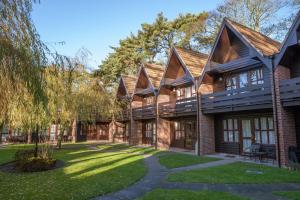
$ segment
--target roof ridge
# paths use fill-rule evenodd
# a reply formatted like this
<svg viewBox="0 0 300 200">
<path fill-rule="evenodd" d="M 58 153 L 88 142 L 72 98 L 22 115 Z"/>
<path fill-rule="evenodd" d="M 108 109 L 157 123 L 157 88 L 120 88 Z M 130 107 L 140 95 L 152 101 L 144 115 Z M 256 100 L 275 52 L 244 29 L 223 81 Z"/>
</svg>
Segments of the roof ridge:
<svg viewBox="0 0 300 200">
<path fill-rule="evenodd" d="M 191 50 L 192 49 L 187 49 L 182 47 L 176 46 L 173 47 L 176 49 L 180 49 L 186 52 L 196 54 L 200 56 L 204 56 L 208 57 L 208 54 L 197 51 Z"/>
</svg>

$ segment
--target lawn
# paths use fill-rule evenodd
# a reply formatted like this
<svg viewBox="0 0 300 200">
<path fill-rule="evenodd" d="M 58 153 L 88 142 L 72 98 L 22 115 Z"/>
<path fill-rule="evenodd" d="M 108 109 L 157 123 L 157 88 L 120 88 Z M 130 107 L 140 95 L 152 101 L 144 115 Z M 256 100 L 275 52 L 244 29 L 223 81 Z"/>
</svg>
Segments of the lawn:
<svg viewBox="0 0 300 200">
<path fill-rule="evenodd" d="M 176 182 L 199 183 L 261 183 L 300 183 L 300 172 L 292 171 L 286 170 L 288 169 L 283 169 L 261 165 L 249 163 L 236 162 L 236 163 L 229 164 L 205 169 L 193 170 L 182 172 L 170 174 L 168 177 L 168 181 Z"/>
<path fill-rule="evenodd" d="M 122 189 L 132 184 L 142 178 L 146 172 L 146 167 L 144 166 L 142 153 L 145 149 L 130 147 L 120 149 L 116 144 L 117 151 L 113 151 L 113 146 L 109 145 L 110 151 L 104 151 L 108 147 L 104 145 L 104 149 L 100 151 L 96 151 L 88 149 L 81 144 L 77 145 L 67 145 L 61 150 L 56 150 L 54 153 L 55 158 L 65 161 L 65 167 L 51 171 L 26 174 L 7 174 L 0 171 L 0 199 L 85 199 L 89 199 L 96 196 Z M 12 160 L 16 150 L 20 148 L 24 148 L 24 146 L 11 145 L 6 149 L 0 149 L 0 163 L 4 163 Z"/>
<path fill-rule="evenodd" d="M 300 191 L 288 191 L 284 192 L 274 192 L 275 195 L 277 195 L 285 197 L 291 200 L 300 200 Z"/>
<path fill-rule="evenodd" d="M 160 164 L 168 168 L 175 168 L 192 165 L 203 163 L 211 162 L 216 161 L 221 159 L 215 158 L 201 156 L 201 157 L 195 155 L 191 155 L 182 153 L 166 152 L 162 152 L 157 154 Z"/>
<path fill-rule="evenodd" d="M 148 193 L 142 198 L 139 200 L 171 200 L 169 199 L 176 200 L 197 200 L 201 199 L 206 200 L 221 200 L 219 199 L 226 200 L 246 200 L 246 198 L 241 197 L 233 195 L 229 193 L 212 191 L 195 191 L 183 190 L 157 189 Z"/>
</svg>

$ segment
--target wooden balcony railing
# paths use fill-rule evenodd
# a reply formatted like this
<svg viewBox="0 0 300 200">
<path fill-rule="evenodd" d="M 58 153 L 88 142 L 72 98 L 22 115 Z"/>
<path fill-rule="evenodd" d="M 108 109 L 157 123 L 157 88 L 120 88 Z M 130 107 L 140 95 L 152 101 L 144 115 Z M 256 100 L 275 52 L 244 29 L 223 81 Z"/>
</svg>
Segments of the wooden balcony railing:
<svg viewBox="0 0 300 200">
<path fill-rule="evenodd" d="M 256 85 L 258 86 L 253 86 L 240 89 L 231 90 L 229 91 L 218 92 L 210 94 L 202 95 L 201 100 L 201 108 L 204 113 L 218 113 L 236 111 L 243 111 L 248 110 L 261 109 L 272 108 L 272 95 L 270 86 L 260 85 Z"/>
<path fill-rule="evenodd" d="M 300 77 L 296 77 L 298 78 L 288 79 L 290 80 L 284 80 L 280 82 L 280 98 L 283 106 L 299 106 L 300 104 Z"/>
<path fill-rule="evenodd" d="M 132 112 L 133 118 L 134 120 L 145 119 L 151 119 L 156 117 L 156 106 L 154 105 L 147 105 L 149 106 L 145 106 L 137 108 L 133 108 Z"/>
<path fill-rule="evenodd" d="M 184 115 L 197 115 L 197 98 L 195 97 L 189 97 L 191 98 L 187 98 L 179 100 L 178 100 L 175 102 L 170 102 L 160 103 L 158 106 L 158 112 L 160 116 L 165 117 L 186 116 Z"/>
</svg>

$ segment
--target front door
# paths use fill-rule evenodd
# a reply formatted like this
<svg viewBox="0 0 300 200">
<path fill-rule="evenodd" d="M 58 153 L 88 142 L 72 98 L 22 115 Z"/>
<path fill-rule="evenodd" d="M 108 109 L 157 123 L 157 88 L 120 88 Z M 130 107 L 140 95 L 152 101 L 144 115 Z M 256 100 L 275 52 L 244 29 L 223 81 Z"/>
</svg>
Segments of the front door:
<svg viewBox="0 0 300 200">
<path fill-rule="evenodd" d="M 242 152 L 248 152 L 250 151 L 250 147 L 252 143 L 252 131 L 251 120 L 249 119 L 242 119 Z"/>
<path fill-rule="evenodd" d="M 143 126 L 142 143 L 145 144 L 151 145 L 153 144 L 153 140 L 155 128 L 155 123 L 151 121 L 152 122 L 145 122 L 143 125 Z"/>
<path fill-rule="evenodd" d="M 196 123 L 193 121 L 187 121 L 185 124 L 185 148 L 188 149 L 194 149 L 195 147 L 196 139 L 197 141 L 196 134 Z"/>
</svg>

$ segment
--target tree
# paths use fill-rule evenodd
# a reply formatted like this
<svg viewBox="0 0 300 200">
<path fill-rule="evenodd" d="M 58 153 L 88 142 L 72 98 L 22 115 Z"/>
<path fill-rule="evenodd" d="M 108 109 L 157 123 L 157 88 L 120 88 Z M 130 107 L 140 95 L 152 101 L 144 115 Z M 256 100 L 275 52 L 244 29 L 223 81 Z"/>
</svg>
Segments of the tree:
<svg viewBox="0 0 300 200">
<path fill-rule="evenodd" d="M 110 53 L 106 59 L 104 60 L 95 74 L 101 78 L 105 85 L 113 85 L 120 76 L 122 74 L 128 74 L 135 73 L 138 67 L 143 61 L 150 62 L 165 62 L 170 48 L 174 45 L 182 46 L 186 48 L 199 50 L 200 49 L 207 48 L 211 42 L 206 39 L 205 30 L 205 21 L 209 14 L 204 12 L 197 15 L 191 14 L 181 15 L 173 20 L 169 20 L 160 12 L 153 24 L 142 23 L 141 28 L 136 35 L 132 34 L 125 39 L 119 41 L 119 47 L 112 47 L 114 53 Z M 197 41 L 201 41 L 201 43 L 197 43 Z"/>
</svg>

